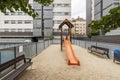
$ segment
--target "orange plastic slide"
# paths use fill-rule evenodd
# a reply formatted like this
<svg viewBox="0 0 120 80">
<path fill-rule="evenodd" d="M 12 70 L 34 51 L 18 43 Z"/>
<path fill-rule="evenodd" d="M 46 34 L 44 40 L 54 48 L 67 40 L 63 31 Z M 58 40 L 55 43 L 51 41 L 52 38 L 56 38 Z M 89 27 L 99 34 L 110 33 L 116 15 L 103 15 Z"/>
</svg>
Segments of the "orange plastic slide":
<svg viewBox="0 0 120 80">
<path fill-rule="evenodd" d="M 73 49 L 71 45 L 70 39 L 66 40 L 64 40 L 64 42 L 66 49 L 66 55 L 68 59 L 68 65 L 80 65 L 80 63 L 76 56 L 75 55 Z"/>
</svg>

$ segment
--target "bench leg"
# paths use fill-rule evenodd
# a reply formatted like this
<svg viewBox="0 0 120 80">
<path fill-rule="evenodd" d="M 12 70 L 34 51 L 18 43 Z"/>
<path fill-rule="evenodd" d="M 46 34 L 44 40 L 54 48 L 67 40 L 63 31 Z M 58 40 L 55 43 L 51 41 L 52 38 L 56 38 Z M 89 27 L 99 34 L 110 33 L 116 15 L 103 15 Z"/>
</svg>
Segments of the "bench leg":
<svg viewBox="0 0 120 80">
<path fill-rule="evenodd" d="M 115 59 L 113 59 L 113 62 L 115 62 Z"/>
<path fill-rule="evenodd" d="M 105 56 L 106 54 L 109 59 L 110 59 L 108 52 L 104 52 Z"/>
<path fill-rule="evenodd" d="M 107 53 L 107 57 L 110 58 L 108 54 Z"/>
</svg>

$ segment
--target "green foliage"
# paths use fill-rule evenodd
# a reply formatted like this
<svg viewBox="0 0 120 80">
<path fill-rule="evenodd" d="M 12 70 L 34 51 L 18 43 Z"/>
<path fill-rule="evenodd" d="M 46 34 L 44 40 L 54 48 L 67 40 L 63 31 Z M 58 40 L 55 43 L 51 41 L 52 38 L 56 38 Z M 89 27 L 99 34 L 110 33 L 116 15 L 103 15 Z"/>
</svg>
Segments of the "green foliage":
<svg viewBox="0 0 120 80">
<path fill-rule="evenodd" d="M 98 30 L 92 30 L 88 32 L 87 31 L 87 35 L 90 39 L 92 36 L 96 36 L 100 34 L 100 31 Z"/>
<path fill-rule="evenodd" d="M 116 28 L 116 27 L 120 27 L 120 6 L 115 8 L 114 8 L 109 11 L 111 17 L 114 25 L 112 26 Z"/>
<path fill-rule="evenodd" d="M 33 0 L 35 1 L 39 3 L 39 4 L 43 4 L 45 6 L 49 6 L 49 4 L 50 4 L 55 0 Z"/>
<path fill-rule="evenodd" d="M 120 6 L 117 7 L 110 10 L 108 15 L 103 16 L 101 19 L 94 21 L 93 21 L 87 26 L 91 28 L 91 32 L 90 30 L 89 34 L 92 32 L 96 31 L 100 31 L 100 29 L 103 35 L 113 29 L 115 29 L 119 27 L 120 27 Z"/>
<path fill-rule="evenodd" d="M 4 13 L 8 10 L 11 12 L 18 11 L 22 11 L 26 13 L 34 18 L 38 15 L 38 12 L 37 14 L 33 8 L 32 10 L 32 6 L 29 4 L 29 0 L 0 0 L 0 11 Z M 36 1 L 36 2 L 45 6 L 47 6 L 53 2 L 53 0 L 34 0 L 32 1 Z"/>
</svg>

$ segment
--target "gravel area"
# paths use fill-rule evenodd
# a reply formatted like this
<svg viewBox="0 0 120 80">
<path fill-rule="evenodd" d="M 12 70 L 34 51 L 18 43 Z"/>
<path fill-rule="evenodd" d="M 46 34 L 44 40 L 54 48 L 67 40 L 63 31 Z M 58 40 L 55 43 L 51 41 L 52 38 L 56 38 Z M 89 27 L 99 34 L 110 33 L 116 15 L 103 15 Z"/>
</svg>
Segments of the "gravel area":
<svg viewBox="0 0 120 80">
<path fill-rule="evenodd" d="M 38 55 L 32 59 L 33 65 L 23 72 L 18 78 L 18 80 L 120 80 L 120 63 L 113 63 L 112 59 L 109 59 L 105 56 L 107 55 L 99 55 L 91 53 L 90 53 L 85 49 L 81 47 L 74 45 L 72 45 L 75 53 L 80 62 L 80 66 L 74 65 L 71 66 L 67 65 L 67 62 L 65 49 L 63 49 L 62 53 L 60 50 L 60 45 L 52 45 L 48 47 L 48 48 L 43 51 Z"/>
</svg>

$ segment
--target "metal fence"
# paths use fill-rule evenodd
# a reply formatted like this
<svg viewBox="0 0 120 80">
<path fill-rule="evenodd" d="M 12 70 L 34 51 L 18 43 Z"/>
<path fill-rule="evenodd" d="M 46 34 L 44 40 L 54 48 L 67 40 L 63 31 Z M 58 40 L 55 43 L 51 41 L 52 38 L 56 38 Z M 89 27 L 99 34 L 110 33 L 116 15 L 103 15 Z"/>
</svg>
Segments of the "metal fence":
<svg viewBox="0 0 120 80">
<path fill-rule="evenodd" d="M 24 54 L 25 54 L 26 59 L 27 58 L 31 58 L 37 55 L 42 51 L 52 44 L 53 44 L 53 40 L 46 40 L 44 41 L 43 39 L 42 41 L 33 43 L 29 43 L 19 44 L 10 44 L 12 45 L 8 44 L 8 46 L 6 43 L 6 46 L 1 46 L 0 53 L 0 64 L 4 63 L 12 59 L 16 58 L 16 57 L 21 55 Z M 4 76 L 5 75 L 7 75 L 5 74 L 13 70 L 14 68 L 14 66 L 9 67 L 11 68 L 5 70 L 1 72 L 0 73 L 0 78 Z M 17 66 L 19 66 L 23 63 L 18 63 Z"/>
<path fill-rule="evenodd" d="M 82 47 L 88 49 L 88 46 L 89 48 L 92 44 L 93 45 L 101 47 L 108 48 L 109 50 L 109 54 L 110 58 L 113 58 L 113 50 L 118 49 L 120 49 L 120 44 L 110 43 L 103 42 L 93 41 L 82 40 L 78 40 L 72 39 L 72 44 L 74 44 Z"/>
<path fill-rule="evenodd" d="M 52 40 L 41 40 L 40 42 L 30 43 L 14 44 L 7 44 L 9 45 L 5 44 L 6 45 L 2 44 L 3 46 L 0 47 L 0 64 L 1 64 L 10 60 L 20 55 L 25 54 L 25 55 L 27 58 L 31 58 L 37 55 L 42 51 L 52 44 L 60 44 L 60 39 L 56 39 Z M 89 47 L 92 45 L 94 45 L 104 47 L 109 49 L 110 50 L 109 53 L 110 58 L 113 58 L 113 52 L 111 52 L 115 49 L 120 49 L 120 44 L 108 43 L 104 42 L 92 41 L 82 40 L 72 39 L 72 44 L 74 44 L 82 47 L 87 49 Z M 9 68 L 9 69 L 2 72 L 0 72 L 0 78 L 7 73 L 14 69 L 13 65 L 12 67 Z M 16 66 L 18 66 L 22 63 L 20 63 Z"/>
</svg>

